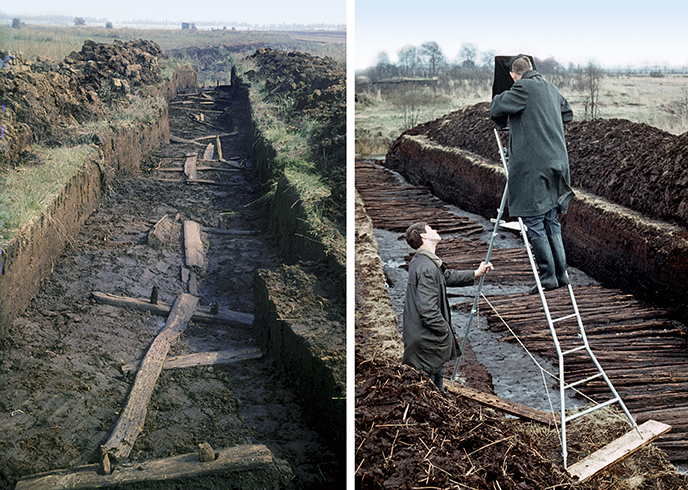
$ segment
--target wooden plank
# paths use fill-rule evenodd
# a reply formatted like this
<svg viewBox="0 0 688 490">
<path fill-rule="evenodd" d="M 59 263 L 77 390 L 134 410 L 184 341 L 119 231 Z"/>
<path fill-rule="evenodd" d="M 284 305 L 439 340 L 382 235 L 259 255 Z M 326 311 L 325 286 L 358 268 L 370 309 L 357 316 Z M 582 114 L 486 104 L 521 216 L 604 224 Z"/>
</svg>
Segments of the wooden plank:
<svg viewBox="0 0 688 490">
<path fill-rule="evenodd" d="M 20 480 L 15 487 L 16 490 L 51 490 L 105 488 L 119 487 L 130 484 L 182 479 L 211 475 L 251 472 L 253 474 L 261 474 L 265 471 L 265 476 L 269 477 L 275 473 L 271 468 L 274 463 L 271 451 L 265 445 L 240 445 L 218 451 L 217 456 L 213 461 L 200 462 L 198 452 L 155 460 L 117 465 L 110 475 L 99 475 L 97 463 L 64 470 L 58 470 L 39 474 Z M 275 489 L 280 482 L 275 482 Z"/>
<path fill-rule="evenodd" d="M 203 268 L 205 262 L 203 246 L 200 234 L 200 227 L 199 223 L 189 220 L 185 220 L 183 224 L 185 256 L 185 263 L 190 268 Z"/>
<path fill-rule="evenodd" d="M 623 459 L 642 447 L 648 444 L 670 430 L 671 426 L 652 420 L 650 420 L 639 426 L 642 438 L 635 429 L 634 429 L 575 464 L 570 466 L 568 469 L 569 474 L 574 477 L 578 477 L 581 483 L 585 481 L 600 471 Z"/>
<path fill-rule="evenodd" d="M 217 135 L 215 141 L 217 150 L 218 158 L 221 159 L 223 158 L 222 149 L 219 135 Z"/>
<path fill-rule="evenodd" d="M 170 134 L 170 141 L 175 143 L 190 144 L 197 146 L 203 147 L 204 145 L 200 143 L 195 141 L 182 138 Z"/>
<path fill-rule="evenodd" d="M 504 412 L 525 419 L 550 425 L 555 423 L 556 419 L 553 414 L 542 411 L 500 398 L 496 396 L 467 387 L 459 386 L 446 379 L 444 386 L 445 386 L 449 392 L 462 396 Z"/>
<path fill-rule="evenodd" d="M 148 404 L 166 357 L 171 345 L 185 329 L 198 303 L 198 298 L 187 294 L 182 294 L 177 299 L 171 310 L 165 326 L 154 340 L 141 364 L 141 368 L 138 372 L 125 407 L 116 423 L 109 439 L 104 445 L 107 452 L 119 461 L 128 456 L 138 435 L 143 428 Z"/>
<path fill-rule="evenodd" d="M 244 235 L 259 234 L 261 231 L 253 230 L 249 230 L 227 229 L 220 229 L 216 228 L 202 227 L 202 231 L 207 233 L 225 235 Z"/>
<path fill-rule="evenodd" d="M 258 359 L 262 358 L 262 354 L 259 348 L 255 347 L 244 347 L 246 348 L 232 349 L 222 351 L 204 352 L 185 355 L 168 358 L 163 365 L 163 369 L 174 369 L 188 367 L 205 365 L 226 364 L 245 360 Z M 133 364 L 128 364 L 121 367 L 122 372 L 136 371 L 137 366 Z"/>
<path fill-rule="evenodd" d="M 148 231 L 147 238 L 147 244 L 152 247 L 158 249 L 162 248 L 167 240 L 173 226 L 173 220 L 166 214 Z"/>
<path fill-rule="evenodd" d="M 212 160 L 212 159 L 214 155 L 214 147 L 213 143 L 208 143 L 204 151 L 203 158 L 201 159 L 206 160 Z"/>
<path fill-rule="evenodd" d="M 196 155 L 187 158 L 184 165 L 184 172 L 188 179 L 197 179 L 198 177 L 196 166 Z"/>
<path fill-rule="evenodd" d="M 235 187 L 240 186 L 243 184 L 237 183 L 219 182 L 211 180 L 196 179 L 186 181 L 187 184 L 202 184 L 218 186 L 225 187 Z"/>
<path fill-rule="evenodd" d="M 122 307 L 126 307 L 141 311 L 146 311 L 156 315 L 163 316 L 169 315 L 171 309 L 171 305 L 158 301 L 158 304 L 151 304 L 149 299 L 142 299 L 132 298 L 99 292 L 93 292 L 91 297 L 99 303 Z M 238 312 L 220 308 L 216 314 L 212 314 L 209 307 L 198 306 L 191 318 L 191 321 L 209 324 L 233 324 L 237 323 L 245 325 L 252 325 L 254 316 L 251 314 Z"/>
<path fill-rule="evenodd" d="M 231 133 L 222 133 L 220 134 L 210 135 L 194 138 L 192 141 L 196 142 L 207 139 L 211 139 L 220 137 L 233 136 L 238 134 L 238 132 L 233 132 Z"/>
<path fill-rule="evenodd" d="M 236 168 L 226 168 L 207 166 L 197 166 L 196 169 L 198 171 L 208 171 L 225 172 L 229 172 L 233 173 L 240 172 L 240 169 Z M 163 172 L 184 172 L 184 167 L 166 167 L 164 168 L 159 168 L 156 170 Z"/>
</svg>

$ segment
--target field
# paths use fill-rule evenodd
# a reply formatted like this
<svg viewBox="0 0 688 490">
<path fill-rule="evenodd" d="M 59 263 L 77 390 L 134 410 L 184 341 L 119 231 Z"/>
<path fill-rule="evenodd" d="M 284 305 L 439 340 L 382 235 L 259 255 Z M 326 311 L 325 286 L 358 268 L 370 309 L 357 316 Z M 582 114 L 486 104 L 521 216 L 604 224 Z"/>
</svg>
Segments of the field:
<svg viewBox="0 0 688 490">
<path fill-rule="evenodd" d="M 650 125 L 677 135 L 688 131 L 688 75 L 669 75 L 658 78 L 645 76 L 607 76 L 601 79 L 599 95 L 599 116 L 605 119 L 620 118 Z M 365 156 L 384 155 L 394 139 L 405 130 L 400 109 L 391 102 L 388 92 L 369 85 L 364 88 L 359 85 L 357 89 L 356 114 L 356 152 Z M 486 82 L 468 85 L 457 82 L 437 90 L 431 101 L 419 109 L 419 123 L 431 121 L 451 112 L 482 102 L 489 102 L 491 94 L 491 85 Z M 572 105 L 575 120 L 585 119 L 585 93 L 568 85 L 559 89 Z"/>
<path fill-rule="evenodd" d="M 314 33 L 296 32 L 221 30 L 216 31 L 200 30 L 142 29 L 128 28 L 109 29 L 98 27 L 54 27 L 26 26 L 16 29 L 0 25 L 0 51 L 9 51 L 13 53 L 21 53 L 26 59 L 43 56 L 59 59 L 66 57 L 71 51 L 78 51 L 86 38 L 99 43 L 111 43 L 116 40 L 125 41 L 144 39 L 155 41 L 164 50 L 179 49 L 191 46 L 200 47 L 243 44 L 250 46 L 256 43 L 272 46 L 277 49 L 305 51 L 317 56 L 331 56 L 341 65 L 345 66 L 344 34 L 330 32 Z"/>
</svg>

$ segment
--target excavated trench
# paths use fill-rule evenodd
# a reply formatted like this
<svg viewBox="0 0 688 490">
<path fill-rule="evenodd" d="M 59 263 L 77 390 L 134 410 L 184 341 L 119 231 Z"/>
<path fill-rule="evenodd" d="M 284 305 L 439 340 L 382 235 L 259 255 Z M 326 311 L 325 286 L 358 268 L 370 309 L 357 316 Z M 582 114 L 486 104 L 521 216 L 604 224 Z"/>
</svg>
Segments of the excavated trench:
<svg viewBox="0 0 688 490">
<path fill-rule="evenodd" d="M 686 285 L 677 279 L 686 271 L 686 230 L 679 225 L 660 221 L 577 188 L 577 196 L 562 223 L 573 281 L 588 336 L 599 360 L 638 423 L 652 418 L 672 425 L 672 431 L 658 441 L 657 446 L 663 449 L 674 463 L 684 465 L 688 459 L 685 442 L 686 423 L 685 370 L 686 336 L 685 317 Z M 382 168 L 370 162 L 357 161 L 356 186 L 375 227 L 388 290 L 397 314 L 401 314 L 409 249 L 399 237 L 413 221 L 427 220 L 450 240 L 442 241 L 437 251 L 450 268 L 473 269 L 485 255 L 492 225 L 484 218 L 495 217 L 505 182 L 503 170 L 486 156 L 490 147 L 496 147 L 491 122 L 482 104 L 420 126 L 399 136 L 383 163 L 409 180 L 387 176 Z M 492 304 L 480 302 L 481 324 L 471 335 L 472 348 L 482 365 L 464 364 L 463 377 L 471 387 L 493 389 L 502 397 L 547 410 L 540 372 L 515 343 L 514 334 L 545 366 L 556 359 L 542 311 L 534 298 L 524 293 L 533 280 L 524 249 L 513 242 L 510 232 L 502 232 L 497 241 L 498 248 L 492 260 L 498 270 L 487 279 L 484 292 Z M 602 165 L 601 151 L 627 186 L 643 186 L 644 177 L 658 174 L 654 169 L 644 169 L 641 176 L 627 177 L 610 156 L 616 147 L 676 176 L 671 188 L 680 194 L 685 166 L 680 142 L 684 137 L 657 136 L 666 139 L 655 160 L 648 158 L 644 140 L 619 145 L 616 138 L 583 149 L 585 138 L 602 141 L 616 123 L 578 124 L 566 135 L 575 148 L 572 164 L 584 169 Z M 475 293 L 470 287 L 453 292 L 455 325 L 464 326 Z M 574 356 L 566 365 L 571 380 L 591 374 L 589 360 Z M 604 383 L 594 381 L 581 391 L 600 402 L 610 398 Z M 553 310 L 565 310 L 567 298 L 559 290 L 548 299 Z M 681 199 L 673 200 L 675 223 L 681 221 Z M 646 126 L 623 131 L 620 138 L 627 132 L 658 133 Z M 642 209 L 653 198 L 651 193 L 635 205 Z M 561 336 L 573 334 L 573 327 L 562 328 Z M 466 217 L 478 227 L 473 232 Z M 626 121 L 618 127 L 634 126 Z M 660 211 L 666 215 L 666 207 L 663 203 Z M 483 366 L 489 371 L 486 381 Z"/>
<path fill-rule="evenodd" d="M 183 479 L 130 484 L 129 488 L 323 488 L 343 488 L 344 459 L 331 434 L 342 430 L 335 427 L 324 433 L 314 421 L 313 406 L 305 405 L 294 385 L 293 372 L 284 369 L 283 360 L 258 342 L 266 334 L 252 327 L 255 299 L 256 270 L 274 271 L 283 261 L 272 235 L 266 210 L 254 204 L 261 194 L 250 155 L 252 127 L 246 91 L 234 86 L 178 94 L 169 104 L 169 131 L 173 141 L 147 153 L 136 170 L 108 181 L 107 199 L 97 206 L 99 192 L 86 199 L 90 186 L 77 185 L 74 199 L 99 208 L 84 221 L 78 234 L 65 234 L 70 246 L 50 263 L 51 270 L 26 309 L 8 324 L 0 353 L 0 488 L 13 488 L 19 479 L 30 483 L 34 474 L 99 464 L 100 448 L 111 435 L 135 380 L 137 366 L 165 324 L 165 315 L 103 302 L 94 297 L 134 298 L 149 306 L 154 289 L 158 304 L 173 304 L 184 292 L 199 297 L 199 308 L 211 319 L 192 318 L 167 355 L 188 364 L 190 355 L 214 356 L 215 362 L 192 360 L 190 367 L 164 368 L 155 384 L 142 429 L 123 461 L 113 461 L 113 475 L 132 467 L 142 470 L 147 462 L 197 451 L 200 443 L 209 443 L 216 452 L 227 448 L 260 446 L 267 459 L 259 465 Z M 190 265 L 185 246 L 185 222 L 198 223 L 203 260 L 199 265 Z M 183 169 L 190 159 L 197 162 L 197 178 L 191 181 Z M 317 377 L 332 378 L 331 372 L 321 365 Z M 293 275 L 307 282 L 309 276 L 296 270 Z"/>
</svg>

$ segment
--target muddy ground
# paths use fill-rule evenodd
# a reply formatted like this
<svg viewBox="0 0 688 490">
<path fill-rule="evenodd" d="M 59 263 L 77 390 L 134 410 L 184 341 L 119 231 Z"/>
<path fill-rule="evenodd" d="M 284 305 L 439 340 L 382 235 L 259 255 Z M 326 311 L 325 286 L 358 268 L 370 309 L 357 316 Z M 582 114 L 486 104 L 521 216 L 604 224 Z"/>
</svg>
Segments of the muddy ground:
<svg viewBox="0 0 688 490">
<path fill-rule="evenodd" d="M 386 488 L 430 488 L 531 489 L 554 488 L 607 489 L 683 489 L 688 481 L 669 464 L 665 454 L 653 446 L 644 448 L 636 455 L 615 465 L 585 484 L 576 483 L 563 469 L 560 444 L 556 430 L 533 423 L 522 422 L 450 394 L 441 394 L 423 373 L 400 365 L 401 345 L 398 317 L 402 312 L 409 247 L 400 238 L 400 233 L 373 228 L 357 207 L 356 226 L 356 483 L 363 489 Z M 551 410 L 539 371 L 520 347 L 504 343 L 477 318 L 458 375 L 461 384 L 545 411 Z M 605 416 L 584 418 L 567 425 L 569 463 L 575 462 L 628 431 L 628 425 L 623 419 Z M 523 293 L 530 284 L 490 284 L 489 274 L 484 291 L 488 298 L 496 294 Z M 475 287 L 451 288 L 451 303 L 469 305 L 475 294 Z M 486 231 L 481 238 L 485 240 L 492 225 L 480 217 L 450 206 L 452 212 L 476 220 Z M 513 247 L 519 240 L 505 231 L 497 237 L 496 247 Z M 595 283 L 582 272 L 571 268 L 572 281 L 577 286 Z M 468 308 L 455 308 L 452 313 L 453 324 L 464 327 Z M 568 408 L 583 404 L 577 398 L 566 401 Z M 445 377 L 450 378 L 453 365 L 452 361 L 445 366 Z M 536 355 L 538 362 L 551 372 L 549 363 Z M 550 395 L 558 390 L 551 384 Z M 555 394 L 554 409 L 559 409 Z"/>
<path fill-rule="evenodd" d="M 261 194 L 248 154 L 249 134 L 245 98 L 235 98 L 231 89 L 193 97 L 181 95 L 176 101 L 192 104 L 170 104 L 170 133 L 184 139 L 228 133 L 221 138 L 223 157 L 242 167 L 237 172 L 202 171 L 200 177 L 225 184 L 211 186 L 183 184 L 181 173 L 164 169 L 183 166 L 186 154 L 203 152 L 199 145 L 172 143 L 146 156 L 137 174 L 108 181 L 109 195 L 62 256 L 25 313 L 12 323 L 0 349 L 0 488 L 12 489 L 17 480 L 35 473 L 97 462 L 99 445 L 105 442 L 124 404 L 134 378 L 121 367 L 139 362 L 166 319 L 141 312 L 95 303 L 90 294 L 95 291 L 148 299 L 154 286 L 159 286 L 159 300 L 171 304 L 186 288 L 181 275 L 182 257 L 181 221 L 189 218 L 208 228 L 222 228 L 251 232 L 241 235 L 202 233 L 207 265 L 198 275 L 199 304 L 253 314 L 254 299 L 253 280 L 255 268 L 273 269 L 282 262 L 278 250 L 268 232 L 266 211 L 255 203 Z M 148 407 L 145 425 L 128 458 L 136 462 L 196 451 L 199 443 L 208 442 L 215 450 L 245 443 L 265 444 L 280 462 L 281 487 L 300 489 L 343 486 L 343 462 L 335 457 L 333 448 L 308 424 L 308 416 L 288 386 L 288 381 L 268 357 L 222 365 L 163 370 Z M 169 356 L 255 346 L 253 331 L 244 325 L 208 326 L 192 322 L 171 349 Z M 166 214 L 175 222 L 161 247 L 148 245 L 145 233 Z"/>
</svg>

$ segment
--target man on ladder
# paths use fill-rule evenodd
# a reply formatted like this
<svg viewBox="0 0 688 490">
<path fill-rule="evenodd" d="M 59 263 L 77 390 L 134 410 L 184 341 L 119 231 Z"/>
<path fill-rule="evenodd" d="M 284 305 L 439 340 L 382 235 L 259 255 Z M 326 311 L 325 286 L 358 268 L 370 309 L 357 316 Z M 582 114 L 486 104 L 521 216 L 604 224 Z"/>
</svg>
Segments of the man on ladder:
<svg viewBox="0 0 688 490">
<path fill-rule="evenodd" d="M 563 124 L 573 119 L 573 113 L 569 104 L 554 85 L 544 80 L 540 74 L 534 70 L 530 58 L 520 55 L 511 62 L 510 75 L 514 82 L 510 89 L 495 96 L 491 102 L 490 109 L 493 118 L 509 118 L 509 142 L 508 209 L 511 217 L 521 217 L 526 227 L 540 273 L 540 281 L 544 290 L 551 290 L 570 283 L 566 269 L 566 260 L 558 214 L 565 214 L 574 194 L 570 186 L 570 173 Z M 537 294 L 537 285 L 530 289 L 530 294 Z"/>
</svg>

